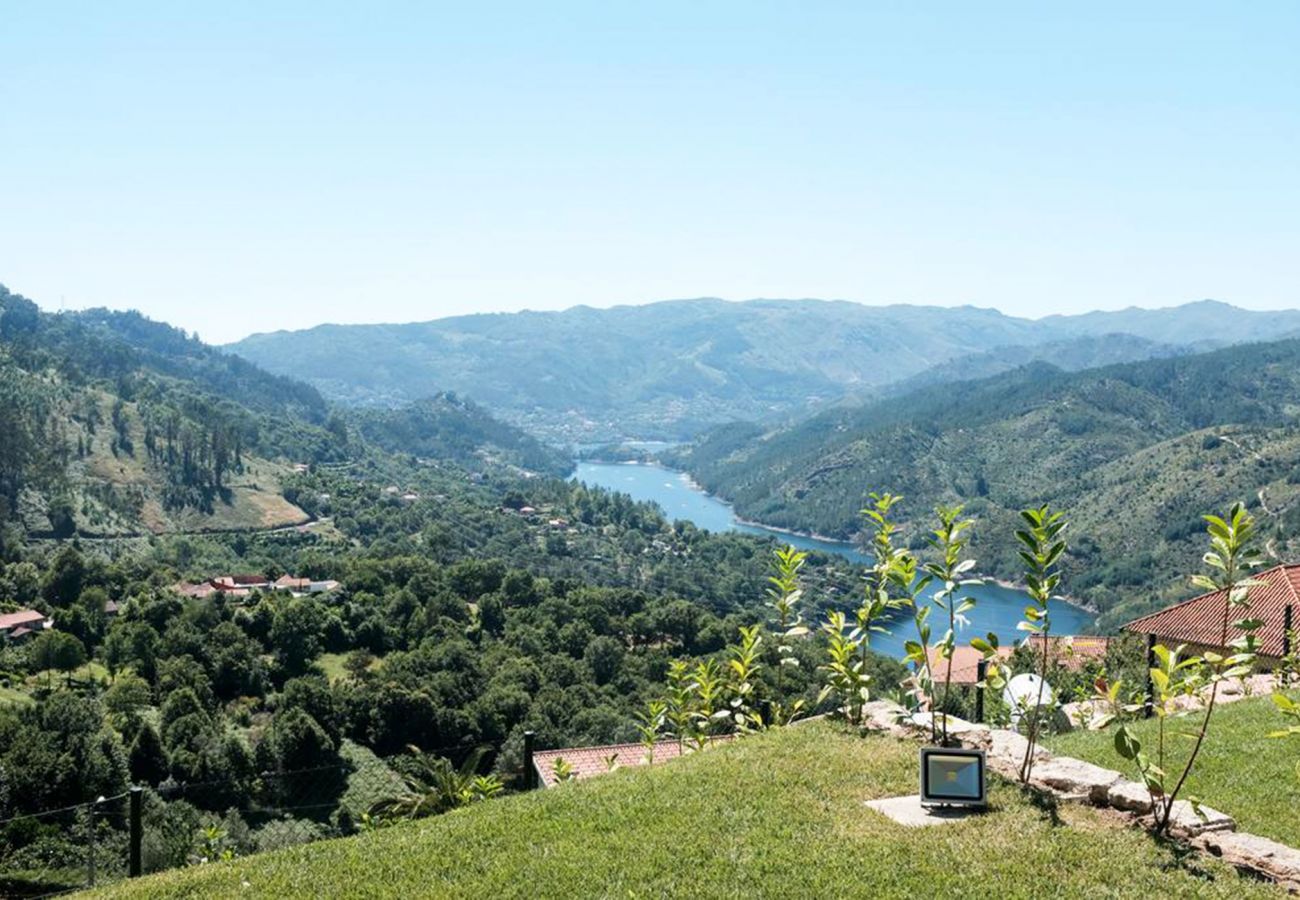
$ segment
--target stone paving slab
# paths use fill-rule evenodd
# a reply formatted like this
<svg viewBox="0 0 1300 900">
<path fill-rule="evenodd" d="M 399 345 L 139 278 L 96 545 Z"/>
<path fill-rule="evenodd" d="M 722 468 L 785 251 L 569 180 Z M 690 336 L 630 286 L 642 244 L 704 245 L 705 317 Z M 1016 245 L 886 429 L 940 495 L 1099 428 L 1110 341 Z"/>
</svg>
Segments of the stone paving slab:
<svg viewBox="0 0 1300 900">
<path fill-rule="evenodd" d="M 907 827 L 924 827 L 954 823 L 983 814 L 984 809 L 964 807 L 922 807 L 920 795 L 905 796 L 866 801 L 865 806 L 882 814 L 894 821 Z"/>
</svg>

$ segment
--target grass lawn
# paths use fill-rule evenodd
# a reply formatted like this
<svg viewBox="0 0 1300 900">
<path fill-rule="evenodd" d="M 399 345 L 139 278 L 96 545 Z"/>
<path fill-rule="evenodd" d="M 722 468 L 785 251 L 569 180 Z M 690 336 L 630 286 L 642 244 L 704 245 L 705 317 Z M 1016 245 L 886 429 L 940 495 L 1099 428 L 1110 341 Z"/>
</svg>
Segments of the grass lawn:
<svg viewBox="0 0 1300 900">
<path fill-rule="evenodd" d="M 592 780 L 495 800 L 444 816 L 341 839 L 119 883 L 100 892 L 105 897 L 654 897 L 663 896 L 882 897 L 990 896 L 1007 897 L 1281 897 L 1278 889 L 1243 878 L 1218 861 L 1185 858 L 1136 829 L 1092 809 L 1071 806 L 1055 811 L 1040 806 L 1006 783 L 992 784 L 990 813 L 955 824 L 920 830 L 906 829 L 863 807 L 864 800 L 915 791 L 917 745 L 884 737 L 857 738 L 833 724 L 820 722 L 754 737 L 656 768 L 624 769 Z M 1040 890 L 1034 885 L 1041 872 L 1048 879 Z"/>
<path fill-rule="evenodd" d="M 1267 738 L 1269 732 L 1283 728 L 1284 720 L 1269 696 L 1250 698 L 1217 707 L 1197 764 L 1182 795 L 1193 794 L 1210 806 L 1234 816 L 1240 830 L 1261 835 L 1300 848 L 1300 775 L 1295 768 L 1300 759 L 1300 741 Z M 1136 780 L 1137 772 L 1113 751 L 1113 729 L 1102 732 L 1077 731 L 1051 738 L 1046 742 L 1054 752 L 1076 757 L 1123 772 Z M 1166 770 L 1179 772 L 1191 749 L 1192 740 L 1175 734 L 1199 729 L 1199 714 L 1168 721 L 1166 746 L 1172 748 Z M 1138 724 L 1136 731 L 1147 752 L 1154 752 L 1156 725 L 1155 719 Z"/>
<path fill-rule="evenodd" d="M 315 660 L 315 664 L 321 668 L 329 681 L 331 683 L 350 677 L 345 666 L 345 662 L 349 654 L 341 653 L 323 653 Z M 382 659 L 376 658 L 371 661 L 368 671 L 376 671 L 382 664 Z"/>
<path fill-rule="evenodd" d="M 35 702 L 29 694 L 23 691 L 17 690 L 12 688 L 0 687 L 0 706 L 6 705 L 25 706 L 31 705 Z"/>
<path fill-rule="evenodd" d="M 108 669 L 102 664 L 96 660 L 91 660 L 71 672 L 71 678 L 73 682 L 106 681 L 110 679 Z M 68 678 L 68 674 L 55 670 L 45 670 L 28 676 L 27 685 L 32 688 L 46 687 L 47 683 L 56 687 L 65 684 Z"/>
</svg>

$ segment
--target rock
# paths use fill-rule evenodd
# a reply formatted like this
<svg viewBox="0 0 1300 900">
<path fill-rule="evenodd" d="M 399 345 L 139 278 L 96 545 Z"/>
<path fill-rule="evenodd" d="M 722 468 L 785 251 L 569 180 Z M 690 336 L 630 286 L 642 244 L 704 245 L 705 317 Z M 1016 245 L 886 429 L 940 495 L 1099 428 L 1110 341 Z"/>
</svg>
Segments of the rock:
<svg viewBox="0 0 1300 900">
<path fill-rule="evenodd" d="M 987 755 L 989 768 L 1005 777 L 1018 779 L 1020 767 L 1023 761 L 1029 742 L 1016 732 L 1000 729 L 990 731 Z M 1035 750 L 1035 760 L 1047 759 L 1051 755 L 1038 746 Z"/>
<path fill-rule="evenodd" d="M 1231 816 L 1207 806 L 1201 805 L 1199 816 L 1189 801 L 1179 800 L 1174 803 L 1173 813 L 1170 818 L 1170 830 L 1173 835 L 1188 838 L 1211 832 L 1235 831 L 1236 822 Z"/>
<path fill-rule="evenodd" d="M 1236 866 L 1262 874 L 1294 893 L 1300 892 L 1300 850 L 1252 834 L 1229 832 L 1211 832 L 1200 835 L 1193 842 L 1195 846 Z"/>
<path fill-rule="evenodd" d="M 863 721 L 869 727 L 884 730 L 891 730 L 897 726 L 899 720 L 907 717 L 907 711 L 900 705 L 891 701 L 883 700 L 869 702 L 863 705 Z"/>
<path fill-rule="evenodd" d="M 1122 778 L 1107 787 L 1105 798 L 1106 804 L 1116 809 L 1127 811 L 1140 815 L 1145 815 L 1151 812 L 1152 806 L 1148 790 L 1143 784 Z"/>
<path fill-rule="evenodd" d="M 1050 790 L 1069 799 L 1086 800 L 1096 805 L 1106 805 L 1108 789 L 1123 778 L 1119 772 L 1107 769 L 1071 757 L 1053 757 L 1036 763 L 1031 774 L 1031 784 Z"/>
</svg>

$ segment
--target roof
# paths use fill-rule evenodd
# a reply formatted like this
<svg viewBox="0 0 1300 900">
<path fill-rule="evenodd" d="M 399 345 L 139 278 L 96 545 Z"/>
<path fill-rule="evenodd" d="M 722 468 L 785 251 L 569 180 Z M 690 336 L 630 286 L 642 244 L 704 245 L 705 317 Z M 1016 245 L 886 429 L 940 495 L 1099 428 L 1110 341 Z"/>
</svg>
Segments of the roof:
<svg viewBox="0 0 1300 900">
<path fill-rule="evenodd" d="M 1199 596 L 1128 623 L 1123 629 L 1179 642 L 1215 647 L 1220 645 L 1225 600 L 1224 591 L 1220 590 Z M 1259 654 L 1278 658 L 1283 655 L 1284 619 L 1286 606 L 1300 607 L 1300 565 L 1280 565 L 1252 576 L 1257 583 L 1249 589 L 1250 617 L 1261 620 L 1265 623 L 1256 633 L 1259 643 Z M 1241 632 L 1230 624 L 1228 630 L 1229 643 L 1240 636 Z M 1246 616 L 1235 612 L 1230 614 L 1230 620 L 1237 620 Z M 1300 627 L 1300 619 L 1293 619 L 1293 627 Z"/>
<path fill-rule="evenodd" d="M 1049 645 L 1052 649 L 1052 660 L 1067 669 L 1076 671 L 1082 669 L 1085 664 L 1091 661 L 1099 661 L 1104 659 L 1109 648 L 1110 639 L 1106 637 L 1092 636 L 1051 636 Z M 1041 652 L 1044 639 L 1043 635 L 1031 635 L 1026 639 L 1036 654 Z"/>
<path fill-rule="evenodd" d="M 953 647 L 951 682 L 955 685 L 975 685 L 979 682 L 978 665 L 984 654 L 972 647 L 959 645 Z M 948 665 L 937 646 L 928 647 L 928 657 L 934 682 L 945 682 L 948 677 Z M 1000 647 L 998 653 L 1000 658 L 1005 659 L 1011 655 L 1013 647 Z"/>
<path fill-rule="evenodd" d="M 236 574 L 232 575 L 221 576 L 211 580 L 214 585 L 219 585 L 226 584 L 239 587 L 254 587 L 267 585 L 269 582 L 265 576 L 256 574 Z"/>
<path fill-rule="evenodd" d="M 573 767 L 574 779 L 581 779 L 603 774 L 611 770 L 605 760 L 614 755 L 619 768 L 646 764 L 646 748 L 641 742 L 587 747 L 535 751 L 533 755 L 534 765 L 543 787 L 550 787 L 558 783 L 554 768 L 555 759 L 562 758 Z M 675 740 L 662 740 L 655 743 L 653 763 L 658 764 L 681 756 L 681 745 Z M 734 735 L 719 735 L 712 738 L 713 742 L 725 742 L 733 739 Z M 688 743 L 685 749 L 688 755 L 693 751 Z"/>
<path fill-rule="evenodd" d="M 22 626 L 29 626 L 39 623 L 43 624 L 47 618 L 45 614 L 35 610 L 28 609 L 6 614 L 0 614 L 0 631 L 7 631 Z"/>
<path fill-rule="evenodd" d="M 9 632 L 9 637 L 12 639 L 16 639 L 33 633 L 32 629 L 24 626 L 23 627 L 19 627 Z"/>
</svg>

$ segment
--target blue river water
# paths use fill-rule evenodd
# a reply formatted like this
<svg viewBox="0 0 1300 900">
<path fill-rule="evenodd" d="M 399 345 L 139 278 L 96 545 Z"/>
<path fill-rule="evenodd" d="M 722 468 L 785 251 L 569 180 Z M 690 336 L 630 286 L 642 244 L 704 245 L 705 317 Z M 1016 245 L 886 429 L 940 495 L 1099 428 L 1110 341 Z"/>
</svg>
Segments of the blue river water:
<svg viewBox="0 0 1300 900">
<path fill-rule="evenodd" d="M 815 550 L 838 555 L 859 563 L 869 562 L 868 558 L 851 544 L 790 534 L 738 521 L 730 505 L 708 494 L 690 481 L 685 474 L 653 464 L 578 462 L 574 478 L 578 481 L 627 494 L 637 500 L 656 502 L 670 519 L 692 521 L 697 527 L 715 532 L 736 531 L 773 537 L 804 550 Z M 977 599 L 977 607 L 967 614 L 968 624 L 957 631 L 961 643 L 993 631 L 1005 647 L 1025 636 L 1015 627 L 1022 617 L 1027 598 L 1022 592 L 991 583 L 972 587 L 964 593 Z M 1053 604 L 1051 611 L 1053 633 L 1060 634 L 1082 633 L 1091 623 L 1091 615 L 1083 609 L 1062 602 Z M 914 636 L 910 618 L 894 623 L 891 635 L 873 635 L 872 645 L 880 652 L 902 657 L 904 641 Z M 931 618 L 938 630 L 938 618 Z"/>
</svg>

